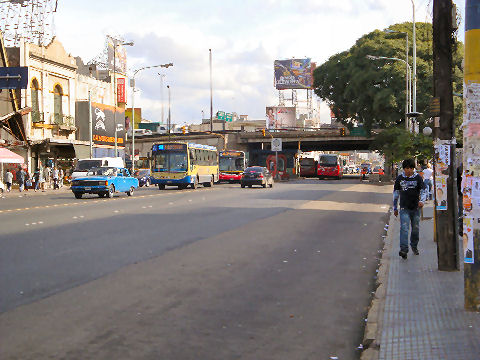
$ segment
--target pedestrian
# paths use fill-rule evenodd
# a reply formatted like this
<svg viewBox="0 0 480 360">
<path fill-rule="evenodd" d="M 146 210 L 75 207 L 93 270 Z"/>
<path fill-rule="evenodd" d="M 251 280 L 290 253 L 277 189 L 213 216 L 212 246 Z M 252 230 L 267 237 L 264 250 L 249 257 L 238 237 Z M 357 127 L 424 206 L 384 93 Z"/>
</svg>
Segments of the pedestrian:
<svg viewBox="0 0 480 360">
<path fill-rule="evenodd" d="M 60 167 L 59 174 L 59 187 L 63 187 L 64 173 L 63 169 L 61 168 Z"/>
<path fill-rule="evenodd" d="M 415 170 L 415 159 L 406 159 L 402 162 L 403 172 L 396 179 L 394 186 L 393 200 L 394 210 L 394 215 L 397 217 L 399 213 L 398 204 L 400 199 L 400 249 L 399 254 L 403 259 L 407 259 L 407 255 L 409 250 L 408 241 L 409 230 L 411 225 L 410 246 L 414 255 L 419 255 L 418 247 L 419 235 L 420 210 L 423 206 L 426 198 L 425 185 L 422 178 Z"/>
<path fill-rule="evenodd" d="M 17 182 L 19 185 L 19 192 L 21 192 L 24 190 L 25 180 L 25 174 L 26 174 L 22 167 L 17 171 L 16 178 Z"/>
<path fill-rule="evenodd" d="M 423 175 L 427 196 L 428 200 L 432 200 L 433 190 L 433 181 L 432 183 L 433 177 L 433 171 L 431 167 L 432 167 L 430 163 L 427 163 L 426 167 L 423 171 Z"/>
<path fill-rule="evenodd" d="M 59 179 L 59 172 L 56 166 L 55 165 L 52 171 L 53 187 L 55 189 L 59 189 L 58 181 Z"/>
<path fill-rule="evenodd" d="M 45 183 L 44 172 L 42 167 L 41 166 L 38 171 L 38 183 L 39 181 L 40 188 L 42 192 L 45 192 Z"/>
<path fill-rule="evenodd" d="M 45 187 L 47 190 L 50 186 L 50 184 L 51 170 L 49 166 L 45 166 L 44 171 Z"/>
<path fill-rule="evenodd" d="M 27 169 L 25 172 L 25 191 L 29 191 L 27 190 L 32 187 L 33 183 L 32 184 L 32 179 L 30 174 Z"/>
<path fill-rule="evenodd" d="M 40 181 L 39 183 L 40 171 L 37 169 L 34 173 L 33 177 L 35 185 L 34 187 L 34 191 L 37 192 L 39 189 Z"/>
<path fill-rule="evenodd" d="M 7 192 L 10 192 L 12 187 L 13 178 L 13 174 L 12 172 L 7 170 L 6 174 L 4 179 L 7 187 Z"/>
</svg>

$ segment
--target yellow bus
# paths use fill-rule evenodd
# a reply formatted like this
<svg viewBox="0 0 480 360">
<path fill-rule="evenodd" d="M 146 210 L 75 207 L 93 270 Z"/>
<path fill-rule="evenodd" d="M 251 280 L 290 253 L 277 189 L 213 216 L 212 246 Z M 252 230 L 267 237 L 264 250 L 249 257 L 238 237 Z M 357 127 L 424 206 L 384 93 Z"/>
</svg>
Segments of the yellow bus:
<svg viewBox="0 0 480 360">
<path fill-rule="evenodd" d="M 160 190 L 165 189 L 165 186 L 176 186 L 180 189 L 186 189 L 189 185 L 193 189 L 197 188 L 198 184 L 203 184 L 204 187 L 211 187 L 214 183 L 218 181 L 219 175 L 218 155 L 216 147 L 186 142 L 164 142 L 152 144 L 152 158 L 151 183 L 158 186 Z"/>
</svg>

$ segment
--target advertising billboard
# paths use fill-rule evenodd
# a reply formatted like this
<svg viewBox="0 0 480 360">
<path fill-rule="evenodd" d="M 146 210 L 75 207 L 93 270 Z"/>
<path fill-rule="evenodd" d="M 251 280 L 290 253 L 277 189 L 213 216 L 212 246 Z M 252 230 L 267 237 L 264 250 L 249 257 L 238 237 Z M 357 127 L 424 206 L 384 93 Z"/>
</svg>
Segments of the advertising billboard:
<svg viewBox="0 0 480 360">
<path fill-rule="evenodd" d="M 127 55 L 125 47 L 122 45 L 122 41 L 115 39 L 110 36 L 107 36 L 107 46 L 108 62 L 108 66 L 109 70 L 113 70 L 113 71 L 125 74 L 127 70 Z M 115 52 L 115 60 L 114 57 L 114 50 Z M 115 70 L 114 67 L 114 62 L 115 64 Z"/>
<path fill-rule="evenodd" d="M 126 89 L 125 83 L 126 85 L 126 79 L 124 78 L 117 78 L 117 103 L 126 103 L 126 92 L 125 87 Z"/>
<path fill-rule="evenodd" d="M 101 145 L 108 145 L 115 146 L 115 134 L 114 113 L 115 107 L 108 105 L 100 104 L 93 102 L 91 103 L 92 109 L 91 108 L 92 118 L 92 132 L 94 144 Z M 124 110 L 118 107 L 116 112 L 117 134 L 117 146 L 121 147 L 125 147 L 125 117 Z"/>
<path fill-rule="evenodd" d="M 312 66 L 310 57 L 305 59 L 299 59 L 277 60 L 274 61 L 274 68 L 275 86 L 277 90 L 292 89 L 312 89 L 313 85 Z"/>
<path fill-rule="evenodd" d="M 269 129 L 279 129 L 296 128 L 296 107 L 273 106 L 275 107 L 266 107 L 267 127 Z"/>
</svg>

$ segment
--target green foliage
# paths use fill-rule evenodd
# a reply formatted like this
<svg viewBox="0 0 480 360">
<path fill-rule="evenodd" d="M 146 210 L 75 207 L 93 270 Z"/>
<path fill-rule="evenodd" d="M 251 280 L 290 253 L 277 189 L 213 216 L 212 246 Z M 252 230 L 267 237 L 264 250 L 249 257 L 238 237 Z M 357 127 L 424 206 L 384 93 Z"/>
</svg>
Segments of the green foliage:
<svg viewBox="0 0 480 360">
<path fill-rule="evenodd" d="M 376 150 L 378 151 L 391 161 L 396 162 L 401 161 L 407 158 L 430 159 L 433 155 L 433 145 L 432 138 L 421 134 L 414 134 L 409 132 L 403 128 L 397 127 L 392 128 L 381 131 L 376 137 L 371 146 L 371 150 Z"/>
<path fill-rule="evenodd" d="M 373 128 L 389 128 L 404 122 L 405 116 L 406 76 L 405 62 L 385 59 L 371 60 L 365 57 L 369 55 L 406 59 L 406 42 L 405 35 L 400 33 L 387 33 L 377 30 L 363 36 L 348 50 L 334 55 L 314 71 L 314 81 L 315 93 L 331 107 L 336 117 L 349 127 L 361 123 L 368 132 Z M 416 119 L 420 122 L 420 129 L 429 124 L 428 106 L 433 93 L 433 66 L 432 25 L 428 23 L 420 23 L 416 22 L 417 68 L 417 111 L 425 114 Z M 454 47 L 453 62 L 453 91 L 461 94 L 463 83 L 463 73 L 461 69 L 461 64 L 463 57 L 463 43 L 457 42 Z M 412 22 L 391 25 L 388 29 L 397 32 L 408 33 L 409 41 L 409 63 L 412 67 Z M 455 119 L 459 125 L 462 121 L 461 97 L 455 100 Z"/>
</svg>

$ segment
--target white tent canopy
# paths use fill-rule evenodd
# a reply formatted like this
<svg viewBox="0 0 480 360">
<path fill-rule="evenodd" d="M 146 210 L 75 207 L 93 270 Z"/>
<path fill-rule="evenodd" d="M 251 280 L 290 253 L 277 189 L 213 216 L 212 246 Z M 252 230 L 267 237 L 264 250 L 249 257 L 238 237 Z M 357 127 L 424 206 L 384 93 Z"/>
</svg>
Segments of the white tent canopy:
<svg viewBox="0 0 480 360">
<path fill-rule="evenodd" d="M 0 163 L 10 163 L 23 164 L 25 161 L 23 157 L 5 148 L 0 148 Z"/>
</svg>

